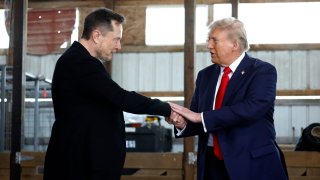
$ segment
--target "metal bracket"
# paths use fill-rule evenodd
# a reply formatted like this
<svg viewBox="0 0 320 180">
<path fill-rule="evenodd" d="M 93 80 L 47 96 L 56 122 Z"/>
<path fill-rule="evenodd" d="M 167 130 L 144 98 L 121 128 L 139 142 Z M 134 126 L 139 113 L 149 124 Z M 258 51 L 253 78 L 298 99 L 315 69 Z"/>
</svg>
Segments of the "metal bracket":
<svg viewBox="0 0 320 180">
<path fill-rule="evenodd" d="M 188 164 L 190 165 L 194 165 L 196 163 L 197 159 L 197 157 L 195 153 L 193 152 L 188 152 Z"/>
<path fill-rule="evenodd" d="M 16 152 L 15 155 L 15 162 L 16 164 L 20 164 L 21 162 L 21 152 Z"/>
<path fill-rule="evenodd" d="M 16 152 L 15 155 L 15 163 L 17 164 L 21 164 L 21 161 L 29 161 L 34 159 L 34 157 L 30 156 L 23 156 L 22 157 L 21 152 Z"/>
</svg>

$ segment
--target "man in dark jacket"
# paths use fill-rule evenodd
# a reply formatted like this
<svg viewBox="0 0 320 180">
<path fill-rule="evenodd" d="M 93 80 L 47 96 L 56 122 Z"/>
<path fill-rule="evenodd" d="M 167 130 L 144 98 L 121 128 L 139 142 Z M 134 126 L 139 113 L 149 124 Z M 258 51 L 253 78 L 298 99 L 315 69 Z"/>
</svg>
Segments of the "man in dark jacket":
<svg viewBox="0 0 320 180">
<path fill-rule="evenodd" d="M 50 140 L 47 151 L 45 160 L 44 175 L 44 180 L 60 180 L 64 179 L 73 180 L 116 180 L 120 179 L 122 169 L 124 164 L 126 151 L 125 140 L 125 127 L 123 115 L 123 111 L 139 114 L 147 114 L 160 115 L 168 117 L 172 113 L 169 104 L 156 100 L 145 97 L 134 92 L 130 92 L 123 89 L 115 82 L 111 78 L 101 62 L 106 61 L 110 61 L 114 53 L 121 49 L 121 45 L 120 41 L 122 36 L 124 17 L 106 8 L 102 8 L 94 11 L 87 16 L 85 20 L 83 33 L 79 42 L 74 42 L 70 48 L 60 57 L 56 65 L 53 77 L 52 88 L 52 96 L 56 121 L 54 123 Z"/>
</svg>

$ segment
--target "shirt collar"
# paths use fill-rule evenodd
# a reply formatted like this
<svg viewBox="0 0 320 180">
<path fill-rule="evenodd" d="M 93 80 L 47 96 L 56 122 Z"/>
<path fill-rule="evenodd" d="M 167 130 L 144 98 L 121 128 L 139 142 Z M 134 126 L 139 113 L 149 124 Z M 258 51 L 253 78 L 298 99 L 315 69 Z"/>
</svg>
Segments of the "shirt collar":
<svg viewBox="0 0 320 180">
<path fill-rule="evenodd" d="M 245 52 L 243 52 L 230 66 L 229 64 L 229 68 L 233 71 L 231 72 L 234 73 L 236 69 L 243 59 L 245 55 Z M 221 71 L 223 71 L 224 67 L 221 67 Z"/>
</svg>

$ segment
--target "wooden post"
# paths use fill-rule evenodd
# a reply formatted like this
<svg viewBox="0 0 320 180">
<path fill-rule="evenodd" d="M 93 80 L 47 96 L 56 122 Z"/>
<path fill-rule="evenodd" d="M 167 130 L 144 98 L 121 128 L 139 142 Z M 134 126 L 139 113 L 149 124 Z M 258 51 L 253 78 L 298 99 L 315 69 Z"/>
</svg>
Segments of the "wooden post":
<svg viewBox="0 0 320 180">
<path fill-rule="evenodd" d="M 107 8 L 113 10 L 115 9 L 115 5 L 114 0 L 104 0 L 105 6 Z M 104 63 L 104 66 L 107 71 L 107 73 L 108 71 L 111 77 L 112 75 L 112 61 L 108 61 Z"/>
<path fill-rule="evenodd" d="M 28 0 L 19 0 L 17 1 L 11 1 L 11 20 L 9 52 L 9 64 L 12 63 L 13 65 L 13 86 L 12 105 L 11 138 L 11 143 L 10 166 L 10 180 L 20 180 L 21 170 L 20 162 L 21 140 L 21 127 L 24 117 L 23 108 L 24 110 L 24 98 L 25 80 L 24 67 L 23 67 L 26 50 L 26 34 L 27 8 Z"/>
<path fill-rule="evenodd" d="M 185 0 L 185 33 L 184 56 L 184 107 L 190 107 L 191 101 L 193 95 L 194 89 L 194 66 L 196 45 L 195 40 L 195 17 L 196 5 L 195 0 Z M 189 153 L 194 153 L 194 137 L 188 137 L 184 139 L 184 154 L 183 158 L 184 172 L 184 180 L 194 180 L 194 165 L 189 162 Z"/>
<path fill-rule="evenodd" d="M 209 4 L 208 7 L 208 19 L 207 26 L 211 24 L 210 23 L 214 20 L 214 14 L 213 16 L 214 12 L 213 4 Z"/>
<path fill-rule="evenodd" d="M 231 0 L 232 10 L 232 17 L 237 18 L 238 18 L 238 14 L 239 0 Z"/>
</svg>

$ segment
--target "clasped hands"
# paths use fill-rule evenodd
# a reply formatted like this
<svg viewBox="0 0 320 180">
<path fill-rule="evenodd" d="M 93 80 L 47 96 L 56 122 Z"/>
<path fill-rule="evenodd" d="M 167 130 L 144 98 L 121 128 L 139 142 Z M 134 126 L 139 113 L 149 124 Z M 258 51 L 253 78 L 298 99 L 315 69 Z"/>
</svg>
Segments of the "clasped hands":
<svg viewBox="0 0 320 180">
<path fill-rule="evenodd" d="M 201 123 L 201 115 L 200 113 L 196 113 L 190 110 L 189 109 L 174 103 L 169 102 L 171 109 L 172 109 L 171 114 L 169 118 L 166 118 L 166 120 L 169 124 L 173 124 L 176 128 L 181 129 L 183 129 L 186 125 L 188 120 L 194 123 Z"/>
</svg>

